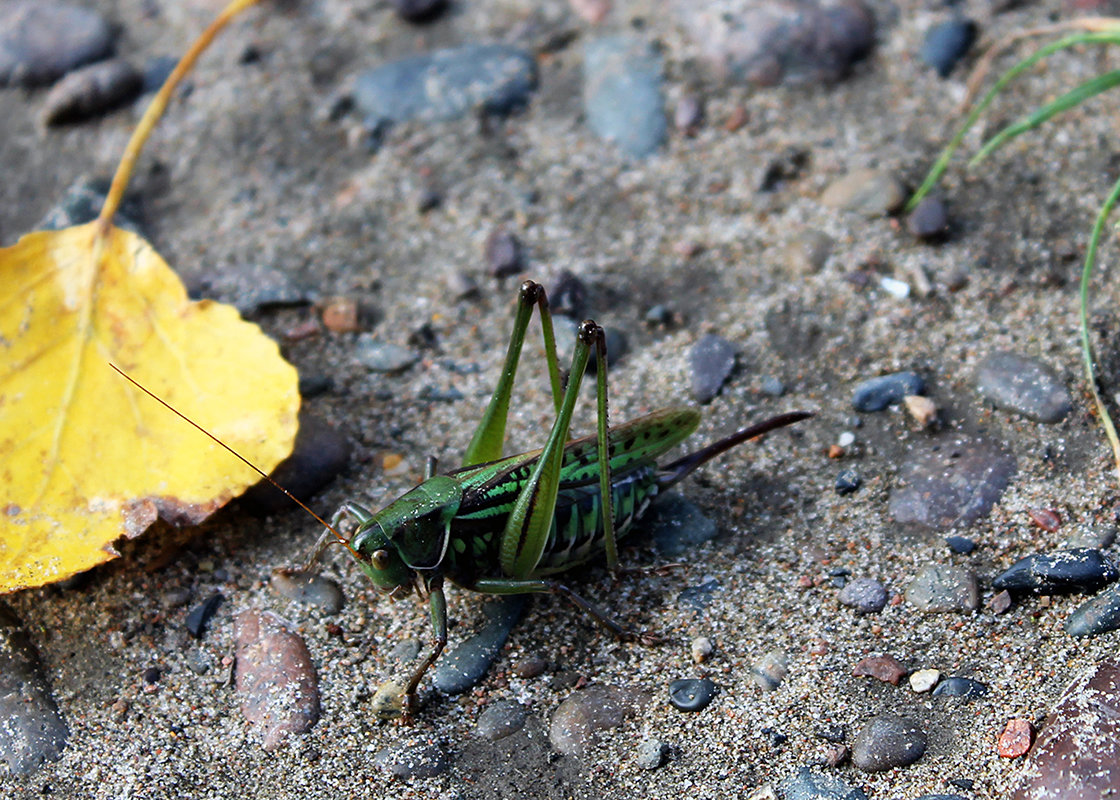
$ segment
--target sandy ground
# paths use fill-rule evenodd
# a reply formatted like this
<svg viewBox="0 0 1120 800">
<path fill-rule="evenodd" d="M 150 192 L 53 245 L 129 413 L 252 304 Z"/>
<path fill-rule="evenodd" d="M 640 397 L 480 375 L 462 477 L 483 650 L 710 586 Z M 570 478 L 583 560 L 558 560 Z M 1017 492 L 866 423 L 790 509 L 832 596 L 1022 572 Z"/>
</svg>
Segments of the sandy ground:
<svg viewBox="0 0 1120 800">
<path fill-rule="evenodd" d="M 541 60 L 541 90 L 527 113 L 485 130 L 474 120 L 398 127 L 375 155 L 323 112 L 348 75 L 386 59 L 444 44 L 497 38 L 534 48 L 553 33 L 591 31 L 557 0 L 462 0 L 448 18 L 420 30 L 402 24 L 384 3 L 315 0 L 250 12 L 197 67 L 190 96 L 173 104 L 148 149 L 135 183 L 153 244 L 191 285 L 262 264 L 288 272 L 314 298 L 353 296 L 372 312 L 370 330 L 397 345 L 427 322 L 439 347 L 400 377 L 373 376 L 352 359 L 353 336 L 324 334 L 285 347 L 303 376 L 330 376 L 334 387 L 308 404 L 356 441 L 353 468 L 313 501 L 324 514 L 349 497 L 376 505 L 414 484 L 429 453 L 452 465 L 465 447 L 499 368 L 516 282 L 486 278 L 481 253 L 486 234 L 503 223 L 528 245 L 529 276 L 546 283 L 567 268 L 590 286 L 589 314 L 626 332 L 631 350 L 611 371 L 615 419 L 689 400 L 687 350 L 702 333 L 715 330 L 737 346 L 740 369 L 706 410 L 698 442 L 779 410 L 812 409 L 816 420 L 722 459 L 682 489 L 720 524 L 722 535 L 687 558 L 687 569 L 610 588 L 601 569 L 579 575 L 581 589 L 629 621 L 667 634 L 666 646 L 619 645 L 555 599 L 537 599 L 478 690 L 454 699 L 429 692 L 414 726 L 379 725 L 367 711 L 371 692 L 392 670 L 389 652 L 400 639 L 426 636 L 427 617 L 415 604 L 381 602 L 353 566 L 333 555 L 327 567 L 347 593 L 345 610 L 329 617 L 279 598 L 267 586 L 271 568 L 298 561 L 319 533 L 300 512 L 261 520 L 225 512 L 181 546 L 160 535 L 144 538 L 80 588 L 27 590 L 7 598 L 37 643 L 72 737 L 62 759 L 23 779 L 3 778 L 0 796 L 80 798 L 263 797 L 741 797 L 822 757 L 822 726 L 844 725 L 850 741 L 870 716 L 889 711 L 915 717 L 929 730 L 929 752 L 913 766 L 874 776 L 843 765 L 832 772 L 876 798 L 914 798 L 927 791 L 1005 797 L 1019 766 L 996 755 L 995 738 L 1011 716 L 1039 721 L 1070 678 L 1117 650 L 1114 636 L 1074 641 L 1060 627 L 1078 598 L 1024 603 L 1006 614 L 924 615 L 905 602 L 864 618 L 839 605 L 830 570 L 881 580 L 897 594 L 925 563 L 968 563 L 987 581 L 1021 555 L 1067 542 L 1082 529 L 1112 521 L 1117 483 L 1081 385 L 1076 337 L 1076 273 L 1094 210 L 1113 180 L 1115 119 L 1106 98 L 1025 139 L 966 180 L 958 166 L 946 181 L 955 228 L 944 246 L 918 245 L 890 219 L 868 220 L 820 205 L 822 188 L 852 169 L 879 165 L 916 184 L 944 138 L 963 90 L 962 72 L 942 81 L 915 58 L 924 30 L 947 13 L 916 2 L 878 3 L 879 48 L 840 86 L 751 89 L 706 78 L 689 43 L 653 1 L 615 10 L 607 29 L 639 16 L 664 46 L 669 99 L 694 86 L 705 97 L 708 121 L 693 139 L 674 135 L 661 154 L 635 165 L 595 139 L 580 122 L 578 46 Z M 971 557 L 950 556 L 940 534 L 899 530 L 886 509 L 900 460 L 928 437 L 898 410 L 863 416 L 861 459 L 837 462 L 824 455 L 841 431 L 852 429 L 851 388 L 859 379 L 899 369 L 921 370 L 951 430 L 985 431 L 1015 452 L 1020 469 L 994 513 L 965 531 L 980 544 Z M 35 122 L 43 94 L 0 92 L 0 234 L 7 244 L 31 228 L 80 174 L 110 174 L 140 108 L 76 127 L 43 132 Z M 305 636 L 319 673 L 324 716 L 310 734 L 265 754 L 227 684 L 233 612 L 242 607 L 274 608 Z M 1040 425 L 987 407 L 972 390 L 971 371 L 983 354 L 1006 347 L 1044 359 L 1071 385 L 1077 409 L 1060 425 Z M 546 720 L 578 678 L 646 690 L 655 701 L 578 761 L 549 752 Z M 219 3 L 106 0 L 91 3 L 123 28 L 120 52 L 134 61 L 182 52 Z M 855 661 L 878 652 L 990 684 L 988 697 L 964 706 L 851 676 Z M 1075 53 L 1030 76 L 990 116 L 998 121 L 1107 67 L 1096 54 Z M 402 782 L 380 773 L 372 756 L 396 741 L 438 742 L 453 758 L 442 777 Z M 668 680 L 698 675 L 688 645 L 698 634 L 713 638 L 716 653 L 703 668 L 722 688 L 706 712 L 685 716 L 665 701 Z M 550 410 L 541 371 L 528 369 L 512 420 L 511 450 L 535 447 Z M 471 733 L 484 705 L 513 697 L 534 709 L 526 730 L 494 744 Z M 967 4 L 987 39 L 1067 13 L 1055 3 L 1032 4 L 993 17 L 986 4 Z M 837 243 L 819 274 L 791 276 L 782 249 L 804 230 L 826 231 Z M 1104 336 L 1105 383 L 1114 375 L 1117 292 L 1106 273 L 1094 288 L 1093 327 Z M 933 278 L 933 294 L 901 300 L 844 279 L 860 268 L 910 281 L 916 269 Z M 767 164 L 790 147 L 810 154 L 803 173 L 768 195 L 756 190 Z M 789 677 L 768 694 L 749 681 L 749 666 L 771 648 L 789 654 Z M 181 628 L 188 609 L 216 589 L 227 598 L 200 644 Z M 712 576 L 724 586 L 703 614 L 678 608 L 676 595 Z M 314 313 L 300 307 L 264 310 L 254 318 L 277 337 Z M 636 744 L 649 736 L 669 743 L 671 759 L 652 773 L 636 767 Z M 479 597 L 452 593 L 453 639 L 479 621 Z M 460 270 L 479 278 L 480 298 L 455 302 L 447 286 Z M 658 302 L 679 313 L 683 324 L 663 331 L 641 322 Z M 848 498 L 833 492 L 837 472 L 854 464 L 866 486 Z M 1065 523 L 1053 534 L 1031 525 L 1028 509 L 1057 508 Z M 549 663 L 543 677 L 517 679 L 509 667 L 529 655 Z M 418 399 L 424 387 L 455 387 L 465 398 L 450 404 Z M 421 215 L 417 199 L 427 184 L 442 194 L 442 207 Z M 630 566 L 657 561 L 639 542 L 623 552 Z M 759 391 L 764 376 L 780 377 L 787 393 L 777 400 Z M 969 278 L 955 294 L 938 287 L 954 268 Z M 732 133 L 722 124 L 742 106 L 750 120 Z M 673 246 L 684 239 L 703 245 L 687 260 Z M 380 467 L 389 453 L 405 459 L 390 475 Z M 175 607 L 167 599 L 186 588 L 193 599 Z M 446 363 L 480 365 L 477 373 L 447 370 Z M 946 784 L 958 777 L 975 781 L 970 792 Z M 238 63 L 249 42 L 263 57 Z M 162 674 L 150 687 L 141 676 L 152 665 Z"/>
</svg>

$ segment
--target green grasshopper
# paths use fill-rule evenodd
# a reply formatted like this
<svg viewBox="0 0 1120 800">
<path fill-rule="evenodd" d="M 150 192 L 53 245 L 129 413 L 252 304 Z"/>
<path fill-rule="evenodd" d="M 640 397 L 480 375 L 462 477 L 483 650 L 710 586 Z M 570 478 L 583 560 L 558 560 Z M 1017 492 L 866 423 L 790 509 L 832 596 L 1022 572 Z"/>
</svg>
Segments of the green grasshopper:
<svg viewBox="0 0 1120 800">
<path fill-rule="evenodd" d="M 459 469 L 439 476 L 431 458 L 424 481 L 377 513 L 349 501 L 335 515 L 311 557 L 312 563 L 332 536 L 347 548 L 377 588 L 395 599 L 415 592 L 429 603 L 434 635 L 433 649 L 412 672 L 405 685 L 389 680 L 374 697 L 375 712 L 387 719 L 412 709 L 422 677 L 438 658 L 448 641 L 444 579 L 466 589 L 491 594 L 555 593 L 564 596 L 621 639 L 651 642 L 656 638 L 630 632 L 551 576 L 583 563 L 604 551 L 611 572 L 617 567 L 617 542 L 646 510 L 655 496 L 712 458 L 745 441 L 812 415 L 802 411 L 770 418 L 663 466 L 655 460 L 695 432 L 701 413 L 691 408 L 666 408 L 610 429 L 608 425 L 606 351 L 603 329 L 590 320 L 581 323 L 566 387 L 562 390 L 554 334 L 545 291 L 539 284 L 527 280 L 520 288 L 516 318 L 501 377 Z M 556 417 L 543 449 L 502 458 L 509 404 L 524 338 L 535 306 L 539 309 Z M 597 356 L 597 435 L 571 441 L 567 440 L 575 402 L 593 349 Z M 348 540 L 338 532 L 347 518 L 357 524 Z"/>
</svg>

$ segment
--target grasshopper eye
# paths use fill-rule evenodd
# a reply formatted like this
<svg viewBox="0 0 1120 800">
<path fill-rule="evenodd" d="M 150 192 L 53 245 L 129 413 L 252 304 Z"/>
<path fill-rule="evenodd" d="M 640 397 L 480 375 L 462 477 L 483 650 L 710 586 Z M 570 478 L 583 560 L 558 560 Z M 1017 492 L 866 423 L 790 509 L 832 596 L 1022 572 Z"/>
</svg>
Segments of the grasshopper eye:
<svg viewBox="0 0 1120 800">
<path fill-rule="evenodd" d="M 386 549 L 378 549 L 372 554 L 371 559 L 374 568 L 380 570 L 387 570 L 391 563 L 391 555 Z"/>
</svg>

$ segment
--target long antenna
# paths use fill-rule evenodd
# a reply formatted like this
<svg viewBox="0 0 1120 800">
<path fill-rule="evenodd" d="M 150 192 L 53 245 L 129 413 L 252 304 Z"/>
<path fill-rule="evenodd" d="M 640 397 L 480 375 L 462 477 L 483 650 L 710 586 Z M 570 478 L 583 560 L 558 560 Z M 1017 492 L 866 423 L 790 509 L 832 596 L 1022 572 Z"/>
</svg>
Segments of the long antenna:
<svg viewBox="0 0 1120 800">
<path fill-rule="evenodd" d="M 213 441 L 253 470 L 294 502 L 334 535 L 337 541 L 345 547 L 359 560 L 364 560 L 361 556 L 337 530 L 309 507 L 257 466 L 212 433 L 191 419 L 133 378 L 113 363 L 108 361 L 110 367 L 129 382 L 177 416 L 208 437 Z"/>
</svg>

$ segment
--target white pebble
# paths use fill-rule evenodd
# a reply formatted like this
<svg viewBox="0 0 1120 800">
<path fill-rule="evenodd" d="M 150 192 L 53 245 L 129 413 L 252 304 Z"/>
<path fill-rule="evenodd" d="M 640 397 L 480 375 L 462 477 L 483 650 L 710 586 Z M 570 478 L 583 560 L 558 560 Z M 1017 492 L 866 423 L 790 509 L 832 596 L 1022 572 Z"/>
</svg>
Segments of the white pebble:
<svg viewBox="0 0 1120 800">
<path fill-rule="evenodd" d="M 909 682 L 912 690 L 919 693 L 923 693 L 932 690 L 939 680 L 940 676 L 939 670 L 935 669 L 923 669 L 916 671 L 909 676 Z"/>
<path fill-rule="evenodd" d="M 910 286 L 906 283 L 890 277 L 883 277 L 880 281 L 880 287 L 893 296 L 899 299 L 904 299 L 910 295 Z"/>
<path fill-rule="evenodd" d="M 705 636 L 700 636 L 692 640 L 691 647 L 691 653 L 693 661 L 698 664 L 704 662 L 712 653 L 714 648 L 711 639 Z"/>
<path fill-rule="evenodd" d="M 837 444 L 841 447 L 846 448 L 854 444 L 856 438 L 854 433 L 848 431 L 844 431 L 838 436 Z"/>
</svg>

